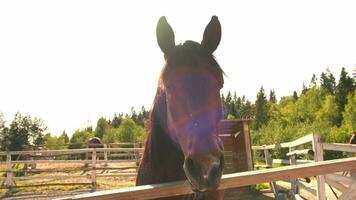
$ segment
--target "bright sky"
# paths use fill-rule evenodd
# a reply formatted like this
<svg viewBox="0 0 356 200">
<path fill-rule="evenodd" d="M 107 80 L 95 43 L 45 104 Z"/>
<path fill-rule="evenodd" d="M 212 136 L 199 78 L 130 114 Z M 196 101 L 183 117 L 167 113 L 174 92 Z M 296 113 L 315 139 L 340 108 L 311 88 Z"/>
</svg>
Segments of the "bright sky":
<svg viewBox="0 0 356 200">
<path fill-rule="evenodd" d="M 17 111 L 44 119 L 51 133 L 59 134 L 65 129 L 70 132 L 74 129 L 95 123 L 100 116 L 112 117 L 115 112 L 129 112 L 132 105 L 138 109 L 143 105 L 150 109 L 154 96 L 159 73 L 163 63 L 163 56 L 156 42 L 155 29 L 160 16 L 165 15 L 175 32 L 177 44 L 189 39 L 200 42 L 205 27 L 213 15 L 218 15 L 222 25 L 222 41 L 215 54 L 218 61 L 228 76 L 225 80 L 224 94 L 229 90 L 237 91 L 238 95 L 245 95 L 253 101 L 258 90 L 263 85 L 266 90 L 274 88 L 278 96 L 289 95 L 295 90 L 300 92 L 303 81 L 309 83 L 313 73 L 318 75 L 328 67 L 338 77 L 342 66 L 350 73 L 356 66 L 356 1 L 319 1 L 301 0 L 297 1 L 269 0 L 230 1 L 226 3 L 219 1 L 140 1 L 66 0 L 20 1 L 0 1 L 0 110 L 9 121 Z"/>
</svg>

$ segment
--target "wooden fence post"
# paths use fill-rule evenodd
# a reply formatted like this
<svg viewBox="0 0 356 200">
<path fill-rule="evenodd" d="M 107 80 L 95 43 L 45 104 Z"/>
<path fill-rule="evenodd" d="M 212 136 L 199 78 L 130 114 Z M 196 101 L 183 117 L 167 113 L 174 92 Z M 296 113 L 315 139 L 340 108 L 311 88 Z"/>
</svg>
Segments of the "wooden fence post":
<svg viewBox="0 0 356 200">
<path fill-rule="evenodd" d="M 253 167 L 254 169 L 253 162 L 254 164 L 252 157 L 251 145 L 250 130 L 249 122 L 247 121 L 243 121 L 243 131 L 244 137 L 245 149 L 246 153 L 247 161 L 248 170 L 250 171 L 254 170 Z"/>
<path fill-rule="evenodd" d="M 313 140 L 312 140 L 314 155 L 314 161 L 316 162 L 323 161 L 323 148 L 322 144 L 320 140 L 320 133 L 316 132 L 314 133 L 313 134 Z M 318 175 L 317 178 L 317 200 L 325 200 L 325 177 L 322 175 Z"/>
<path fill-rule="evenodd" d="M 12 190 L 12 186 L 14 186 L 14 182 L 12 178 L 13 178 L 13 173 L 11 160 L 11 156 L 10 152 L 7 152 L 6 155 L 7 172 L 6 175 L 6 185 L 9 189 L 10 193 Z"/>
<path fill-rule="evenodd" d="M 291 181 L 291 188 L 294 193 L 294 194 L 298 194 L 299 193 L 298 188 L 298 179 L 294 179 L 292 180 Z M 296 154 L 294 154 L 290 156 L 290 165 L 296 165 Z M 289 152 L 292 152 L 296 150 L 296 147 L 290 147 L 289 150 Z"/>
<path fill-rule="evenodd" d="M 269 149 L 264 148 L 264 153 L 265 161 L 267 168 L 272 168 L 272 164 L 270 155 L 269 154 Z"/>
<path fill-rule="evenodd" d="M 92 190 L 95 191 L 96 189 L 96 156 L 97 158 L 96 153 L 96 148 L 93 148 L 92 155 L 92 169 L 91 176 L 92 186 Z"/>
<path fill-rule="evenodd" d="M 135 153 L 135 158 L 137 161 L 136 162 L 136 166 L 139 166 L 140 162 L 140 155 L 139 151 L 136 150 Z M 135 143 L 134 146 L 134 148 L 139 148 L 139 144 L 137 143 Z M 136 168 L 136 172 L 138 169 L 139 168 Z"/>
<path fill-rule="evenodd" d="M 108 155 L 107 144 L 104 144 L 105 151 L 104 152 L 104 160 L 107 161 L 108 159 Z M 106 162 L 105 161 L 104 166 L 107 166 L 109 164 Z"/>
</svg>

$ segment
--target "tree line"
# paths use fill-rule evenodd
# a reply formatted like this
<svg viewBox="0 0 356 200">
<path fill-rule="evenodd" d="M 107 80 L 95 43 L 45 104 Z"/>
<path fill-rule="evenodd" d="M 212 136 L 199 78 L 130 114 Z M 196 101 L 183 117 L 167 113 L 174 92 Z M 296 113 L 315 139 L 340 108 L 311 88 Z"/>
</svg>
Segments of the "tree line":
<svg viewBox="0 0 356 200">
<path fill-rule="evenodd" d="M 291 141 L 314 131 L 320 131 L 323 141 L 347 143 L 352 131 L 356 130 L 356 69 L 350 74 L 342 67 L 338 81 L 328 68 L 318 76 L 314 75 L 308 85 L 303 83 L 301 94 L 294 91 L 288 96 L 283 96 L 278 101 L 274 90 L 266 92 L 262 86 L 257 93 L 256 99 L 253 103 L 244 96 L 240 97 L 236 92 L 229 92 L 222 96 L 223 117 L 228 119 L 241 118 L 253 118 L 252 129 L 252 136 L 253 144 L 271 144 Z M 92 137 L 99 137 L 104 143 L 123 142 L 144 142 L 146 134 L 144 126 L 150 111 L 142 107 L 138 112 L 133 107 L 129 114 L 115 113 L 112 118 L 100 117 L 97 122 L 95 128 L 91 126 L 75 130 L 71 135 L 64 131 L 58 136 L 49 133 L 43 120 L 29 116 L 25 116 L 20 113 L 16 114 L 10 123 L 5 123 L 4 117 L 0 112 L 0 150 L 21 150 L 22 146 L 31 144 L 38 145 L 44 145 L 52 149 L 71 148 L 84 148 L 87 140 Z M 341 155 L 328 154 L 329 157 Z"/>
<path fill-rule="evenodd" d="M 231 92 L 223 98 L 223 102 L 226 118 L 233 118 L 250 117 L 254 119 L 252 125 L 252 136 L 253 144 L 273 144 L 291 141 L 315 131 L 321 132 L 322 141 L 333 142 L 348 143 L 352 132 L 356 130 L 356 69 L 351 75 L 342 67 L 338 81 L 328 68 L 318 77 L 314 74 L 309 85 L 303 84 L 301 94 L 294 91 L 288 96 L 283 96 L 277 102 L 275 91 L 272 90 L 267 93 L 262 86 L 256 96 L 256 100 L 252 105 L 248 100 L 243 101 L 244 97 L 240 98 L 236 96 L 236 92 L 231 99 Z M 329 158 L 341 156 L 341 154 L 327 152 L 326 157 Z"/>
<path fill-rule="evenodd" d="M 96 137 L 100 138 L 105 143 L 128 142 L 143 142 L 145 139 L 145 132 L 144 125 L 149 113 L 143 106 L 139 112 L 138 112 L 132 107 L 130 114 L 117 113 L 111 118 L 100 117 L 97 122 L 94 130 L 92 126 L 90 126 L 80 129 L 76 129 L 73 133 L 68 135 L 66 131 L 63 131 L 58 137 L 48 132 L 47 127 L 42 119 L 32 117 L 28 115 L 24 116 L 19 112 L 16 113 L 13 119 L 9 124 L 5 122 L 3 114 L 0 112 L 0 151 L 13 151 L 22 150 L 25 145 L 32 145 L 45 146 L 50 149 L 77 148 L 84 148 L 89 138 Z"/>
</svg>

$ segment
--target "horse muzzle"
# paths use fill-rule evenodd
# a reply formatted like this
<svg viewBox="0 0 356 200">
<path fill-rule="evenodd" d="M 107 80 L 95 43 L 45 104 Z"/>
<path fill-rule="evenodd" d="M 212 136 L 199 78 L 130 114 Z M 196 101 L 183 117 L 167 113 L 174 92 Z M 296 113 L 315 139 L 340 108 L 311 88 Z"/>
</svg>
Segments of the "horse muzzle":
<svg viewBox="0 0 356 200">
<path fill-rule="evenodd" d="M 224 164 L 224 156 L 221 154 L 217 155 L 202 155 L 194 156 L 190 155 L 185 158 L 184 166 L 183 167 L 188 180 L 190 183 L 194 192 L 203 192 L 215 190 L 219 187 L 221 177 L 223 172 Z"/>
</svg>

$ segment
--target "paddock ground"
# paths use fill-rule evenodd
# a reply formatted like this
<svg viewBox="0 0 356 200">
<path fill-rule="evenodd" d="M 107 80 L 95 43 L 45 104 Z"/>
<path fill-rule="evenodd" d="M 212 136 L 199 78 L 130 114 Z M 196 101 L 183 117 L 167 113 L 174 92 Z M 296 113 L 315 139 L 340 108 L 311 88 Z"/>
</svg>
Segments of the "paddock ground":
<svg viewBox="0 0 356 200">
<path fill-rule="evenodd" d="M 63 197 L 78 194 L 87 193 L 91 191 L 91 185 L 68 185 L 64 186 L 29 187 L 14 189 L 10 196 L 7 189 L 0 189 L 0 199 L 13 200 L 27 199 L 34 200 L 45 200 L 52 199 L 56 197 Z M 100 178 L 97 182 L 97 191 L 104 190 L 131 187 L 135 185 L 135 177 L 112 177 L 108 178 Z M 270 200 L 274 199 L 274 195 L 271 193 L 264 193 L 254 190 L 250 190 L 252 191 L 240 193 L 228 192 L 226 194 L 225 200 Z M 90 182 L 90 179 L 84 179 L 53 180 L 36 179 L 36 180 L 19 181 L 15 184 L 19 185 L 34 184 L 57 183 Z M 79 163 L 53 164 L 46 164 L 42 163 L 37 165 L 37 169 L 66 168 L 83 166 Z M 78 171 L 80 170 L 68 173 L 58 172 L 53 173 L 27 174 L 25 176 L 36 176 L 59 175 L 77 175 L 90 174 L 90 171 Z M 110 163 L 109 166 L 114 167 L 120 167 L 135 166 L 135 163 Z M 330 189 L 326 184 L 326 189 L 327 199 L 330 200 L 336 199 L 336 198 Z M 100 171 L 97 171 L 97 174 L 114 174 L 118 172 L 117 170 L 104 170 Z M 290 183 L 280 181 L 276 183 L 281 187 L 287 189 L 289 189 Z M 306 199 L 313 199 L 306 190 L 301 190 L 302 196 L 309 197 Z M 314 178 L 312 178 L 312 182 L 307 185 L 311 188 L 316 188 L 316 182 Z M 135 169 L 130 169 L 121 172 L 135 172 Z M 4 169 L 6 166 L 0 166 L 0 169 Z M 17 166 L 20 168 L 23 166 Z"/>
</svg>

